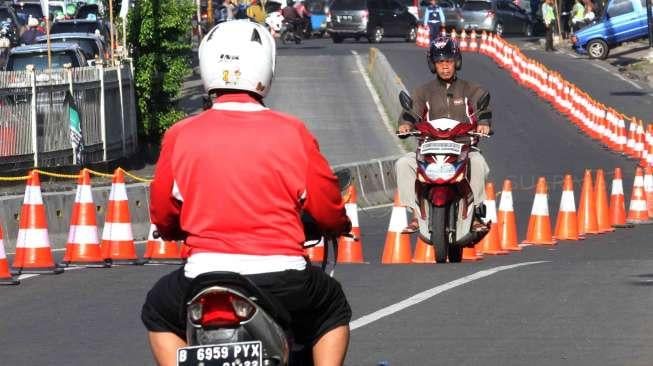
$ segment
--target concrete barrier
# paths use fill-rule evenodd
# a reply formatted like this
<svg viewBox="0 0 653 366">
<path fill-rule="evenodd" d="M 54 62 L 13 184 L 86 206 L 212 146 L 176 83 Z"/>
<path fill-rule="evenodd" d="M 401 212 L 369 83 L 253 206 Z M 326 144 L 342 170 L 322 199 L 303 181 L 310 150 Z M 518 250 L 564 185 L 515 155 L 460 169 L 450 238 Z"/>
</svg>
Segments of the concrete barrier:
<svg viewBox="0 0 653 366">
<path fill-rule="evenodd" d="M 373 160 L 334 166 L 333 169 L 349 169 L 358 192 L 358 205 L 362 208 L 392 203 L 396 189 L 396 180 L 394 163 L 399 156 L 393 156 Z M 401 108 L 398 101 L 399 92 L 406 89 L 383 54 L 377 48 L 370 48 L 367 72 L 392 122 L 397 122 Z M 61 192 L 44 192 L 43 198 L 46 208 L 51 247 L 56 248 L 64 248 L 66 244 L 72 209 L 75 197 L 75 189 L 73 185 L 69 191 Z M 147 238 L 150 223 L 149 212 L 149 185 L 140 183 L 127 185 L 127 193 L 135 240 L 143 240 Z M 4 242 L 7 252 L 14 252 L 23 197 L 22 195 L 0 196 L 0 221 L 4 234 Z M 110 190 L 110 186 L 92 188 L 97 215 L 99 236 L 101 234 Z"/>
</svg>

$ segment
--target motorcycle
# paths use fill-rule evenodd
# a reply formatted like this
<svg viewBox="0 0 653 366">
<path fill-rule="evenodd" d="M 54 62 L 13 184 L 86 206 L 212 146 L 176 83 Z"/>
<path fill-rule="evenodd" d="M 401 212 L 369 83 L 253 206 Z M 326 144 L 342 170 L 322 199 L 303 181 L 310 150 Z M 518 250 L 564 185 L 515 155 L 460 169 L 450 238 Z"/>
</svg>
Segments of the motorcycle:
<svg viewBox="0 0 653 366">
<path fill-rule="evenodd" d="M 4 65 L 7 59 L 10 48 L 11 50 L 12 40 L 16 37 L 11 26 L 9 22 L 0 22 L 0 65 Z"/>
<path fill-rule="evenodd" d="M 295 344 L 289 331 L 290 317 L 288 313 L 273 297 L 269 296 L 244 276 L 231 272 L 211 272 L 195 277 L 185 295 L 186 311 L 186 338 L 188 346 L 177 350 L 177 366 L 216 366 L 233 365 L 252 366 L 275 365 L 279 366 L 296 365 L 312 365 L 312 350 L 310 345 L 301 345 Z M 326 270 L 329 245 L 333 247 L 333 267 L 337 260 L 337 234 L 320 232 L 315 223 L 308 215 L 304 214 L 302 220 L 307 241 L 305 246 L 310 247 L 323 241 L 325 252 L 322 269 Z M 343 193 L 351 183 L 351 176 L 348 169 L 336 173 Z"/>
<path fill-rule="evenodd" d="M 462 249 L 477 243 L 487 234 L 488 230 L 477 231 L 472 229 L 473 219 L 483 220 L 485 216 L 485 205 L 481 203 L 475 206 L 473 193 L 469 183 L 470 172 L 468 155 L 472 150 L 478 138 L 487 136 L 474 132 L 477 126 L 473 112 L 468 123 L 445 118 L 425 121 L 413 112 L 413 101 L 406 92 L 402 91 L 399 96 L 401 106 L 405 113 L 413 118 L 415 123 L 415 130 L 407 133 L 397 133 L 398 137 L 403 138 L 414 136 L 419 139 L 416 153 L 417 163 L 417 179 L 415 185 L 419 209 L 418 217 L 421 238 L 427 243 L 435 246 L 436 263 L 457 262 L 462 261 Z M 487 102 L 480 100 L 479 105 Z"/>
<path fill-rule="evenodd" d="M 301 44 L 302 40 L 296 24 L 284 20 L 282 24 L 281 35 L 280 37 L 283 44 L 288 44 L 293 42 L 296 44 Z"/>
</svg>

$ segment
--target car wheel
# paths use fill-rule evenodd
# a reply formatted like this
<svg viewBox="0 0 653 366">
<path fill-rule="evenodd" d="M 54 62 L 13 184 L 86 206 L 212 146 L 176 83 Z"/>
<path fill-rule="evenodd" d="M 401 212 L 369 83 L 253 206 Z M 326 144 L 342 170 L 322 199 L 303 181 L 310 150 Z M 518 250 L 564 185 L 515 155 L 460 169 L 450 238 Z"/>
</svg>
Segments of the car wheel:
<svg viewBox="0 0 653 366">
<path fill-rule="evenodd" d="M 504 28 L 502 24 L 501 23 L 497 23 L 495 26 L 495 31 L 496 35 L 502 36 L 503 34 Z"/>
<path fill-rule="evenodd" d="M 342 43 L 344 38 L 338 35 L 334 34 L 331 36 L 333 43 Z"/>
<path fill-rule="evenodd" d="M 587 51 L 590 58 L 597 59 L 604 59 L 608 56 L 609 50 L 608 46 L 606 42 L 600 39 L 596 39 L 589 42 L 587 46 Z"/>
<path fill-rule="evenodd" d="M 406 38 L 406 42 L 411 42 L 411 43 L 416 41 L 417 34 L 417 30 L 416 26 L 411 26 L 408 34 Z"/>
<path fill-rule="evenodd" d="M 527 24 L 525 28 L 524 35 L 527 37 L 531 37 L 533 34 L 533 25 L 531 24 Z"/>
<path fill-rule="evenodd" d="M 379 26 L 375 28 L 373 32 L 368 38 L 369 43 L 380 43 L 383 37 L 384 31 L 382 27 Z"/>
</svg>

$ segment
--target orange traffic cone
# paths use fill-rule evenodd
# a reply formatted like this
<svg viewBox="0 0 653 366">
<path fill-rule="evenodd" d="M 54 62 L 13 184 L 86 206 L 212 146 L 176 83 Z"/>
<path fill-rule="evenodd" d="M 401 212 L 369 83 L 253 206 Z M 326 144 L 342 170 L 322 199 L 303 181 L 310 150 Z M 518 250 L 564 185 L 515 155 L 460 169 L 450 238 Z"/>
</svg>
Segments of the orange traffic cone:
<svg viewBox="0 0 653 366">
<path fill-rule="evenodd" d="M 596 205 L 592 180 L 591 171 L 589 170 L 585 170 L 579 205 L 578 220 L 578 231 L 581 236 L 587 234 L 595 234 L 599 233 L 596 211 Z"/>
<path fill-rule="evenodd" d="M 614 176 L 612 181 L 610 202 L 609 209 L 610 223 L 612 227 L 623 228 L 633 227 L 633 225 L 626 222 L 626 215 L 624 191 L 623 188 L 622 173 L 620 168 L 615 168 L 614 172 Z"/>
<path fill-rule="evenodd" d="M 186 259 L 190 256 L 191 250 L 191 248 L 183 242 L 182 242 L 180 246 L 181 248 L 180 250 L 181 254 L 181 258 L 185 260 Z"/>
<path fill-rule="evenodd" d="M 382 264 L 411 263 L 411 246 L 409 234 L 403 234 L 402 230 L 408 226 L 406 208 L 400 205 L 399 200 L 398 193 L 395 193 L 394 203 L 389 224 L 388 232 L 386 238 L 385 245 L 382 257 Z"/>
<path fill-rule="evenodd" d="M 341 236 L 338 241 L 338 254 L 337 258 L 339 263 L 364 263 L 360 227 L 359 227 L 357 199 L 356 190 L 354 185 L 350 185 L 347 193 L 344 198 L 346 212 L 352 224 L 351 234 L 357 239 L 345 236 Z"/>
<path fill-rule="evenodd" d="M 19 229 L 13 266 L 17 274 L 27 273 L 50 274 L 59 274 L 63 272 L 63 269 L 56 266 L 54 262 L 49 239 L 47 224 L 46 211 L 43 203 L 38 172 L 35 170 L 30 173 L 26 188 L 25 196 L 21 211 L 19 225 Z"/>
<path fill-rule="evenodd" d="M 324 242 L 321 238 L 318 244 L 311 247 L 305 249 L 306 254 L 311 262 L 315 262 L 318 263 L 323 261 L 324 257 Z"/>
<path fill-rule="evenodd" d="M 553 245 L 557 243 L 553 238 L 551 232 L 551 225 L 549 215 L 548 203 L 547 186 L 546 179 L 543 177 L 539 177 L 536 187 L 534 200 L 528 226 L 526 239 L 521 243 L 525 244 L 548 245 Z"/>
<path fill-rule="evenodd" d="M 594 196 L 596 200 L 596 206 L 598 230 L 602 233 L 614 231 L 611 225 L 610 220 L 608 200 L 606 184 L 605 182 L 604 173 L 602 169 L 598 169 L 596 173 L 596 180 L 595 191 Z"/>
<path fill-rule="evenodd" d="M 475 261 L 482 260 L 483 256 L 478 254 L 476 248 L 475 247 L 479 247 L 481 246 L 477 243 L 476 246 L 474 247 L 467 247 L 463 248 L 462 259 L 464 261 Z"/>
<path fill-rule="evenodd" d="M 415 252 L 412 261 L 414 263 L 435 263 L 435 247 L 427 243 L 418 235 Z"/>
<path fill-rule="evenodd" d="M 110 266 L 103 260 L 100 246 L 96 221 L 95 206 L 93 200 L 90 182 L 90 176 L 88 170 L 83 169 L 79 178 L 78 183 L 75 200 L 73 207 L 66 250 L 61 266 L 75 265 L 96 266 L 106 267 Z"/>
<path fill-rule="evenodd" d="M 138 264 L 135 245 L 134 243 L 127 195 L 122 168 L 117 168 L 114 173 L 102 236 L 102 248 L 103 258 L 110 261 L 115 264 Z"/>
<path fill-rule="evenodd" d="M 645 167 L 644 182 L 643 181 L 644 186 L 644 190 L 647 204 L 647 208 L 649 217 L 653 217 L 653 167 L 646 165 Z"/>
<path fill-rule="evenodd" d="M 627 222 L 635 224 L 650 223 L 649 219 L 647 206 L 643 183 L 643 173 L 641 167 L 637 167 L 636 172 L 636 176 L 634 181 L 629 210 L 627 218 Z"/>
<path fill-rule="evenodd" d="M 152 263 L 161 264 L 172 264 L 174 265 L 183 263 L 180 247 L 176 241 L 165 241 L 159 237 L 155 239 L 153 234 L 155 230 L 157 230 L 155 225 L 151 223 L 146 245 L 146 249 L 141 262 L 143 264 L 148 264 Z"/>
<path fill-rule="evenodd" d="M 487 182 L 485 187 L 486 199 L 484 203 L 486 207 L 486 216 L 484 222 L 491 224 L 490 230 L 487 235 L 483 238 L 479 244 L 482 248 L 483 254 L 500 255 L 506 254 L 509 252 L 502 249 L 499 240 L 499 229 L 497 224 L 496 226 L 497 218 L 495 195 L 494 187 L 492 182 Z"/>
<path fill-rule="evenodd" d="M 497 220 L 497 224 L 499 232 L 499 237 L 501 248 L 505 250 L 518 251 L 522 250 L 518 245 L 516 221 L 513 204 L 512 189 L 512 184 L 510 180 L 506 179 L 504 182 L 500 200 Z"/>
<path fill-rule="evenodd" d="M 561 240 L 578 240 L 584 237 L 578 235 L 578 225 L 573 186 L 573 179 L 571 175 L 567 174 L 564 179 L 563 186 L 563 190 L 561 198 L 559 211 L 556 224 L 555 233 L 555 238 Z"/>
<path fill-rule="evenodd" d="M 7 260 L 4 246 L 3 241 L 3 237 L 2 228 L 0 225 L 0 285 L 17 285 L 21 282 L 13 278 L 9 270 L 9 265 Z"/>
</svg>

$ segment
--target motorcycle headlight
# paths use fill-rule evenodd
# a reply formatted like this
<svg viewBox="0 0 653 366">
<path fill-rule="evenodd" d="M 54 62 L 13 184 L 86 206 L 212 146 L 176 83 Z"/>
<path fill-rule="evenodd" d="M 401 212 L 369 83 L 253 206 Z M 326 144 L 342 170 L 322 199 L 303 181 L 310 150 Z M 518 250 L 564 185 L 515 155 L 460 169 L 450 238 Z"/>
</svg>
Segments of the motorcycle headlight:
<svg viewBox="0 0 653 366">
<path fill-rule="evenodd" d="M 431 163 L 426 167 L 425 172 L 428 178 L 432 180 L 437 180 L 439 179 L 446 180 L 450 179 L 455 175 L 456 169 L 454 165 L 449 163 Z"/>
</svg>

